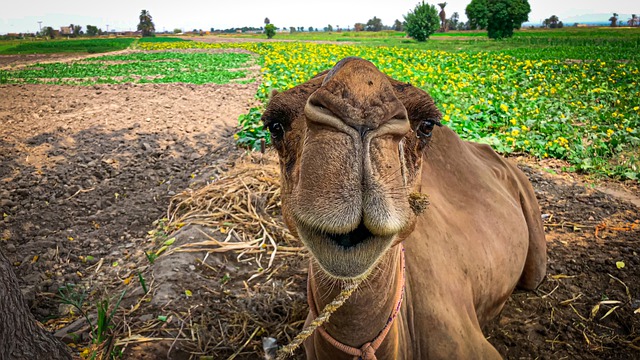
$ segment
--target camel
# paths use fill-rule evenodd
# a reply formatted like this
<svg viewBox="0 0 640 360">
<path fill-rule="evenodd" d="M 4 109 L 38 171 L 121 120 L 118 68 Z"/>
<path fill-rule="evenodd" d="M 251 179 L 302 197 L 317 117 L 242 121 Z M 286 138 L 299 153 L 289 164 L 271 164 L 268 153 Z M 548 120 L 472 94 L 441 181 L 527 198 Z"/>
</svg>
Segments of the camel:
<svg viewBox="0 0 640 360">
<path fill-rule="evenodd" d="M 350 56 L 305 83 L 283 92 L 273 94 L 262 117 L 265 128 L 269 129 L 273 146 L 278 153 L 281 172 L 283 218 L 291 233 L 302 241 L 311 254 L 308 281 L 309 314 L 307 324 L 340 293 L 341 287 L 355 279 L 365 279 L 354 293 L 304 344 L 307 359 L 498 359 L 501 355 L 484 337 L 480 327 L 499 314 L 515 287 L 534 290 L 546 275 L 546 245 L 539 207 L 530 182 L 519 169 L 485 145 L 462 141 L 454 131 L 440 124 L 441 114 L 428 94 L 424 91 L 383 74 L 371 62 Z M 422 200 L 428 195 L 429 206 Z"/>
</svg>

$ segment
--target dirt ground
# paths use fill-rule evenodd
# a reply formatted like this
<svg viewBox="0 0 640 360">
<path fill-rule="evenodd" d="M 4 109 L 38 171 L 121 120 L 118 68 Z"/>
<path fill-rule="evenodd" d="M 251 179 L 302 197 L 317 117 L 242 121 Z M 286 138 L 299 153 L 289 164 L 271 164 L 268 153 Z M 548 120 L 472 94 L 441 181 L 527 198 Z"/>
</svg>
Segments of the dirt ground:
<svg viewBox="0 0 640 360">
<path fill-rule="evenodd" d="M 83 325 L 56 297 L 59 287 L 68 283 L 84 284 L 97 299 L 97 293 L 112 294 L 123 283 L 128 285 L 138 268 L 153 269 L 152 297 L 136 303 L 141 291 L 129 293 L 123 304 L 124 320 L 150 324 L 144 339 L 131 337 L 132 330 L 120 325 L 121 337 L 128 337 L 124 359 L 184 358 L 195 357 L 252 359 L 262 350 L 262 337 L 274 336 L 282 343 L 299 331 L 306 312 L 304 280 L 306 273 L 304 256 L 291 256 L 277 264 L 279 269 L 256 283 L 247 282 L 257 265 L 234 254 L 210 254 L 208 266 L 180 253 L 162 256 L 150 267 L 143 252 L 157 246 L 148 231 L 160 228 L 154 221 L 164 218 L 171 198 L 185 189 L 196 189 L 217 179 L 243 153 L 234 147 L 232 138 L 239 115 L 250 109 L 258 84 L 218 85 L 105 85 L 86 87 L 38 85 L 0 85 L 0 250 L 12 261 L 31 309 L 38 319 L 56 325 L 64 318 L 68 327 Z M 539 162 L 523 158 L 513 158 L 531 179 L 545 218 L 549 256 L 548 277 L 537 292 L 515 291 L 500 317 L 484 330 L 489 340 L 507 359 L 640 359 L 640 207 L 636 183 L 595 185 L 580 175 L 562 173 L 560 162 Z M 238 328 L 215 329 L 225 324 L 225 309 L 242 309 Z M 185 227 L 174 236 L 182 244 L 204 236 L 196 227 Z M 88 332 L 80 340 L 65 338 L 58 324 L 54 328 L 65 341 L 81 344 Z M 165 321 L 157 321 L 158 314 L 175 314 Z M 273 166 L 273 153 L 260 161 Z M 241 343 L 243 348 L 225 347 L 225 343 Z M 204 345 L 202 334 L 211 334 Z M 183 296 L 186 288 L 194 295 Z"/>
</svg>

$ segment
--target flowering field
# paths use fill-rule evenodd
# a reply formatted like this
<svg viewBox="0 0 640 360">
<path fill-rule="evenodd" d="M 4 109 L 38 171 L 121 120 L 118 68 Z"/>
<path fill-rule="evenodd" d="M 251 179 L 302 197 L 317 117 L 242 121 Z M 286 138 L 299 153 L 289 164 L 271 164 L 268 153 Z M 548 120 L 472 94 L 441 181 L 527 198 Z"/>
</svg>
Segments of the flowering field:
<svg viewBox="0 0 640 360">
<path fill-rule="evenodd" d="M 196 42 L 176 43 L 141 44 L 142 48 L 150 50 L 197 48 L 238 47 L 253 51 L 263 56 L 262 83 L 257 95 L 265 103 L 271 89 L 285 90 L 303 82 L 347 56 L 358 56 L 370 60 L 382 71 L 399 80 L 408 82 L 425 90 L 435 99 L 443 114 L 442 121 L 467 139 L 490 144 L 501 153 L 527 153 L 542 158 L 550 157 L 567 160 L 572 169 L 624 179 L 639 179 L 640 157 L 638 150 L 640 143 L 640 69 L 637 61 L 611 60 L 578 60 L 563 58 L 566 54 L 560 51 L 541 54 L 539 49 L 529 52 L 518 50 L 510 56 L 499 52 L 454 53 L 393 47 L 375 47 L 302 43 L 258 43 L 212 44 Z M 239 143 L 255 147 L 257 138 L 268 137 L 258 120 L 262 109 L 257 108 L 239 119 L 244 128 L 239 134 Z"/>
</svg>

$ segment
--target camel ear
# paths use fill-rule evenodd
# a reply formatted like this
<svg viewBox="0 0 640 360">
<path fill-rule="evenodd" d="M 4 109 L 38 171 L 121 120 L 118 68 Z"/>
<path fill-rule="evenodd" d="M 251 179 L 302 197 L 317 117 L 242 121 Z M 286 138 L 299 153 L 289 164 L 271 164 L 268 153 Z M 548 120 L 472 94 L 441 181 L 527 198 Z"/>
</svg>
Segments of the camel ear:
<svg viewBox="0 0 640 360">
<path fill-rule="evenodd" d="M 269 100 L 279 93 L 280 92 L 276 89 L 272 89 L 270 94 L 269 96 Z"/>
<path fill-rule="evenodd" d="M 390 81 L 396 96 L 403 104 L 407 111 L 408 116 L 413 128 L 420 122 L 427 119 L 435 122 L 439 125 L 442 115 L 429 94 L 425 91 L 414 86 L 409 83 L 403 83 L 389 77 L 389 81 Z"/>
</svg>

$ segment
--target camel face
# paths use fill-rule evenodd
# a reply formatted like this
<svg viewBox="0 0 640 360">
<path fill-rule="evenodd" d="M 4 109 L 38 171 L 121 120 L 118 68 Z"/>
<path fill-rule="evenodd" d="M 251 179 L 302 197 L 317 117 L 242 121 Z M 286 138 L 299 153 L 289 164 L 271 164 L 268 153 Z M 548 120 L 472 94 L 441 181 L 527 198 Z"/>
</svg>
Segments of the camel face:
<svg viewBox="0 0 640 360">
<path fill-rule="evenodd" d="M 430 140 L 430 133 L 440 116 L 434 105 L 428 117 L 410 119 L 411 113 L 416 111 L 408 102 L 409 108 L 400 99 L 411 98 L 404 92 L 421 92 L 423 103 L 434 104 L 426 93 L 387 77 L 370 62 L 356 58 L 348 58 L 339 62 L 333 69 L 293 89 L 274 95 L 263 116 L 264 126 L 270 129 L 274 146 L 279 152 L 283 187 L 282 204 L 284 217 L 289 229 L 303 241 L 317 262 L 328 275 L 340 279 L 351 279 L 366 276 L 385 252 L 395 243 L 412 231 L 416 218 L 409 204 L 409 194 L 420 189 L 417 179 L 421 166 L 422 152 Z"/>
</svg>

